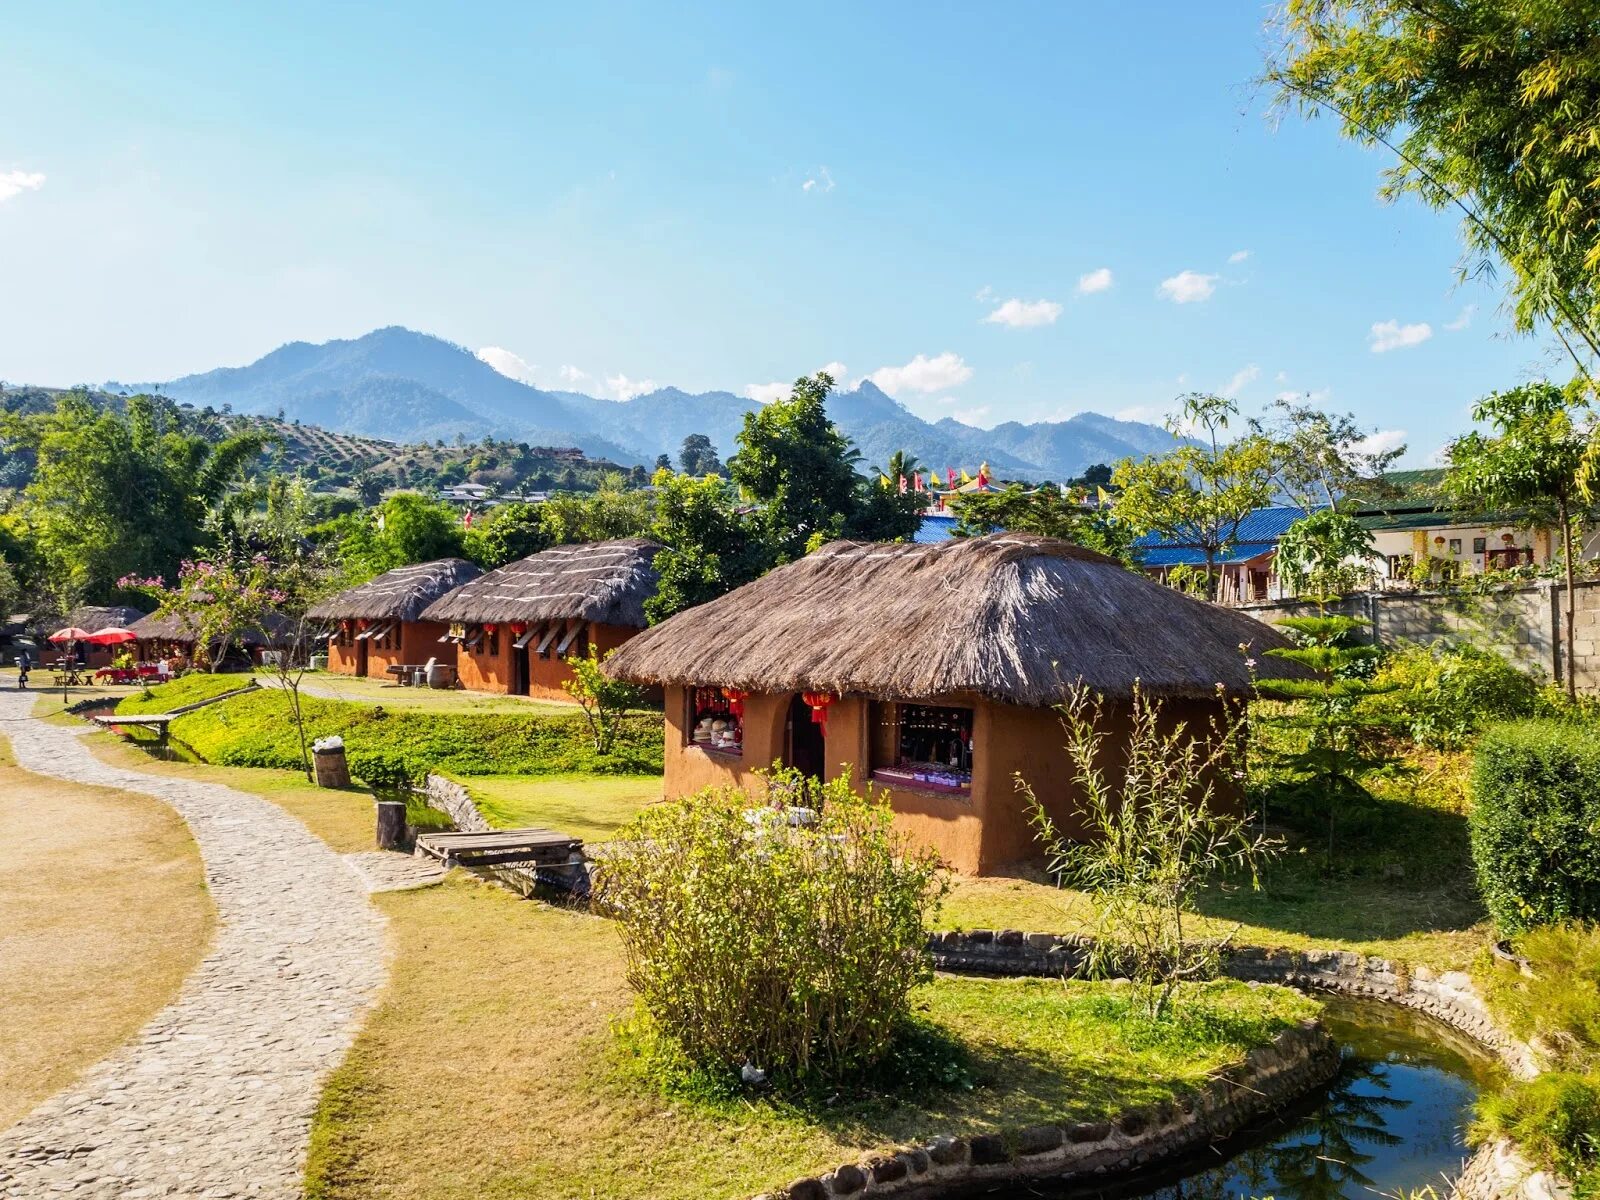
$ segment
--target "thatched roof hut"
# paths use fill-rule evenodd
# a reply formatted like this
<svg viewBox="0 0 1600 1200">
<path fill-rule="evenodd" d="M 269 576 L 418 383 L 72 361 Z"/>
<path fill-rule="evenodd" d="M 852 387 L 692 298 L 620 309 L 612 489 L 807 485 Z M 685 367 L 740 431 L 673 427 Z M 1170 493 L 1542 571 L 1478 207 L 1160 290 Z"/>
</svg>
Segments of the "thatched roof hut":
<svg viewBox="0 0 1600 1200">
<path fill-rule="evenodd" d="M 193 645 L 196 634 L 175 615 L 162 616 L 153 614 L 141 618 L 128 627 L 143 641 L 156 641 L 184 645 Z M 259 626 L 242 629 L 236 633 L 234 641 L 242 647 L 248 648 L 280 646 L 292 639 L 294 622 L 289 618 L 276 612 L 267 614 Z"/>
<path fill-rule="evenodd" d="M 1014 705 L 1040 707 L 1055 704 L 1078 681 L 1111 697 L 1126 697 L 1137 680 L 1152 695 L 1197 698 L 1213 696 L 1218 683 L 1233 692 L 1252 685 L 1243 645 L 1248 643 L 1258 676 L 1294 674 L 1295 668 L 1260 652 L 1288 644 L 1281 634 L 1247 616 L 1182 594 L 1099 554 L 1063 541 L 1021 534 L 997 534 L 930 545 L 835 542 L 744 587 L 647 630 L 618 650 L 606 668 L 618 677 L 665 686 L 710 686 L 770 693 L 814 691 L 906 701 L 963 692 Z"/>
<path fill-rule="evenodd" d="M 308 614 L 312 619 L 331 621 L 356 620 L 416 621 L 431 603 L 483 573 L 476 565 L 458 558 L 449 558 L 394 569 L 358 586 L 345 590 L 311 608 Z"/>
<path fill-rule="evenodd" d="M 63 622 L 64 626 L 75 626 L 90 632 L 109 627 L 130 627 L 146 614 L 131 606 L 81 606 L 67 615 Z"/>
<path fill-rule="evenodd" d="M 579 620 L 593 624 L 640 628 L 647 624 L 643 605 L 656 591 L 660 579 L 653 564 L 661 545 L 644 539 L 633 538 L 600 542 L 557 546 L 503 566 L 453 591 L 426 608 L 424 619 L 447 623 L 528 623 Z"/>
</svg>

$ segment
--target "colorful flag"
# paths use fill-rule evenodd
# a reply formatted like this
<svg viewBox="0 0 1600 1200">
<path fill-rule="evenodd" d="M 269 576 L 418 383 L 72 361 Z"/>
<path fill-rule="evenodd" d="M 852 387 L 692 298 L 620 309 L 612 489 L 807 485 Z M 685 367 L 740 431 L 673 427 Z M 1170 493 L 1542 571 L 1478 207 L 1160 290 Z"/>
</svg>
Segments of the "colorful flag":
<svg viewBox="0 0 1600 1200">
<path fill-rule="evenodd" d="M 887 475 L 881 474 L 879 482 L 882 487 L 887 488 L 891 486 L 891 481 Z"/>
<path fill-rule="evenodd" d="M 907 481 L 904 475 L 902 474 L 898 476 L 898 491 L 902 494 L 906 493 L 907 489 Z"/>
<path fill-rule="evenodd" d="M 957 486 L 955 471 L 953 467 L 947 467 L 946 476 L 946 484 L 949 489 L 954 491 Z"/>
<path fill-rule="evenodd" d="M 972 478 L 964 468 L 960 471 L 960 477 L 962 484 L 972 483 Z"/>
<path fill-rule="evenodd" d="M 989 470 L 987 462 L 980 464 L 977 483 L 980 488 L 985 488 L 989 486 Z"/>
<path fill-rule="evenodd" d="M 922 492 L 926 489 L 920 472 L 913 472 L 913 485 L 916 492 Z"/>
</svg>

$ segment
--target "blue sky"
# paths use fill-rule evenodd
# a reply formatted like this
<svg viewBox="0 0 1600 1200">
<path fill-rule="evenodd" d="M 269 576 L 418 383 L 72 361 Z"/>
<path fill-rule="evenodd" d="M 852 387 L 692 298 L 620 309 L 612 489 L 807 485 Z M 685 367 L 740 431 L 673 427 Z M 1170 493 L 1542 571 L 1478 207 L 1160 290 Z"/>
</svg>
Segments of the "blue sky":
<svg viewBox="0 0 1600 1200">
<path fill-rule="evenodd" d="M 288 339 L 320 341 L 399 323 L 499 353 L 498 363 L 543 384 L 618 396 L 652 384 L 765 393 L 767 386 L 834 362 L 848 380 L 871 376 L 921 415 L 994 422 L 1059 418 L 1080 410 L 1158 417 L 1184 389 L 1229 390 L 1252 412 L 1281 392 L 1306 393 L 1410 444 L 1417 463 L 1462 428 L 1472 399 L 1555 365 L 1540 342 L 1512 337 L 1492 286 L 1456 283 L 1457 231 L 1450 217 L 1374 198 L 1384 158 L 1340 141 L 1328 122 L 1271 124 L 1251 83 L 1263 60 L 1267 6 L 1252 3 L 655 5 L 132 5 L 59 2 L 8 7 L 0 32 L 0 379 L 42 383 L 155 378 L 247 362 Z"/>
</svg>

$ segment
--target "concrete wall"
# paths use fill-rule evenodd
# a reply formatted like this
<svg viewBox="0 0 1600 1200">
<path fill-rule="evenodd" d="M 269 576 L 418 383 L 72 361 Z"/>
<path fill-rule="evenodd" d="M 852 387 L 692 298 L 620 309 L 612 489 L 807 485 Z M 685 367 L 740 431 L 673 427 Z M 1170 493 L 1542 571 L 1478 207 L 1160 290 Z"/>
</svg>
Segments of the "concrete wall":
<svg viewBox="0 0 1600 1200">
<path fill-rule="evenodd" d="M 1456 645 L 1469 642 L 1500 653 L 1519 666 L 1547 680 L 1563 680 L 1564 639 L 1562 635 L 1564 590 L 1559 581 L 1545 581 L 1525 587 L 1501 589 L 1486 593 L 1371 593 L 1345 598 L 1329 606 L 1329 612 L 1355 616 L 1368 621 L 1377 643 L 1392 646 L 1403 641 Z M 1577 584 L 1575 591 L 1573 644 L 1576 655 L 1576 685 L 1584 691 L 1600 690 L 1600 580 Z M 1316 606 L 1304 603 L 1276 603 L 1240 607 L 1239 611 L 1270 624 L 1286 616 L 1316 614 Z"/>
</svg>

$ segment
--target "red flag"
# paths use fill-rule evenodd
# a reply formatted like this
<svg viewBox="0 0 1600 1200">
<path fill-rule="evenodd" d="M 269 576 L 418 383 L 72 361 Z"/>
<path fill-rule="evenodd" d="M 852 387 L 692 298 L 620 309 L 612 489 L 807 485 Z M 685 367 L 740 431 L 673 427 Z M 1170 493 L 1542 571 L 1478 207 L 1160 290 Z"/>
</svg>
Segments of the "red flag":
<svg viewBox="0 0 1600 1200">
<path fill-rule="evenodd" d="M 899 493 L 904 494 L 907 490 L 907 482 L 905 476 L 902 474 L 897 476 Z"/>
<path fill-rule="evenodd" d="M 913 477 L 913 483 L 915 491 L 920 492 L 925 491 L 925 486 L 920 472 L 914 472 Z"/>
<path fill-rule="evenodd" d="M 472 524 L 474 514 L 470 507 L 465 510 L 463 521 L 464 528 L 470 529 Z"/>
<path fill-rule="evenodd" d="M 989 483 L 987 471 L 987 465 L 985 462 L 980 468 L 977 478 L 977 484 L 980 489 L 987 488 Z"/>
<path fill-rule="evenodd" d="M 956 475 L 953 467 L 947 467 L 946 478 L 946 484 L 948 489 L 954 491 L 957 487 Z"/>
</svg>

